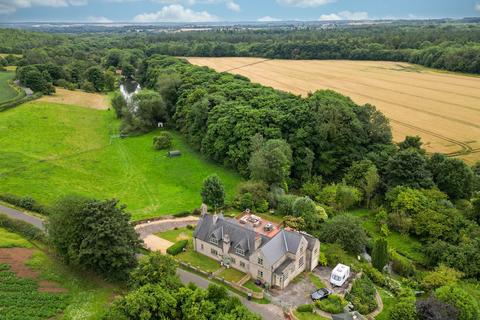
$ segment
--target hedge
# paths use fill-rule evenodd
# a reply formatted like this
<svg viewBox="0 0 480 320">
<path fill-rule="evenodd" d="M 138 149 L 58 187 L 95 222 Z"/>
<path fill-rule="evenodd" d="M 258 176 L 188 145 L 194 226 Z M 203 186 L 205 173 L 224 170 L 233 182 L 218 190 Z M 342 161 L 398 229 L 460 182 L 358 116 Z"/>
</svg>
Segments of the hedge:
<svg viewBox="0 0 480 320">
<path fill-rule="evenodd" d="M 306 304 L 298 306 L 296 310 L 299 312 L 307 312 L 312 313 L 313 311 L 313 306 L 310 304 Z"/>
<path fill-rule="evenodd" d="M 192 214 L 190 213 L 192 212 L 186 211 L 183 211 L 173 214 L 174 217 L 186 217 Z"/>
<path fill-rule="evenodd" d="M 33 95 L 29 96 L 24 96 L 20 98 L 16 98 L 5 102 L 0 104 L 0 112 L 4 111 L 17 106 L 19 105 L 27 102 L 41 97 L 43 95 L 40 93 L 34 93 Z"/>
<path fill-rule="evenodd" d="M 188 240 L 181 240 L 175 243 L 166 250 L 168 254 L 172 255 L 176 255 L 180 253 L 181 253 L 188 243 Z"/>
<path fill-rule="evenodd" d="M 0 214 L 0 227 L 19 234 L 23 236 L 29 240 L 45 241 L 45 233 L 36 227 L 26 222 L 21 220 L 13 219 L 3 214 Z"/>
<path fill-rule="evenodd" d="M 0 200 L 18 207 L 31 211 L 46 215 L 48 214 L 47 210 L 44 206 L 40 204 L 34 199 L 30 197 L 22 197 L 10 194 L 0 194 Z"/>
</svg>

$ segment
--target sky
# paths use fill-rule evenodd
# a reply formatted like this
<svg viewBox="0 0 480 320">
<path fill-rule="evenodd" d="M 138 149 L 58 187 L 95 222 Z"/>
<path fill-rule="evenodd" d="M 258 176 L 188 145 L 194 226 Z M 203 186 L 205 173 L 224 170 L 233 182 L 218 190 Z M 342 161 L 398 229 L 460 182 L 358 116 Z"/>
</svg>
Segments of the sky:
<svg viewBox="0 0 480 320">
<path fill-rule="evenodd" d="M 332 20 L 400 19 L 449 18 L 480 17 L 480 0 L 72 0 L 0 0 L 0 22 L 97 22 L 101 23 L 122 22 L 152 23 L 159 22 L 227 22 L 275 21 L 296 20 L 307 21 Z"/>
</svg>

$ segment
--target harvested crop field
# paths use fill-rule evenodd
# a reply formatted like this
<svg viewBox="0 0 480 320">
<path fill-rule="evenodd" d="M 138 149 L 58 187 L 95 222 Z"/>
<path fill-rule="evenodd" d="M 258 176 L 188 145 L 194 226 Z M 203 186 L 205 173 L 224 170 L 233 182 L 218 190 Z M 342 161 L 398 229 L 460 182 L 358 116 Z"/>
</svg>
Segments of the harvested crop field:
<svg viewBox="0 0 480 320">
<path fill-rule="evenodd" d="M 480 77 L 467 76 L 459 74 L 439 72 L 406 63 L 375 61 L 311 60 L 275 60 L 256 58 L 189 58 L 190 63 L 210 67 L 220 72 L 229 72 L 245 76 L 258 83 L 302 95 L 321 89 L 332 89 L 350 97 L 358 104 L 372 103 L 390 119 L 395 141 L 401 141 L 407 135 L 420 135 L 428 152 L 438 152 L 461 157 L 470 163 L 480 159 Z"/>
<path fill-rule="evenodd" d="M 103 110 L 109 108 L 109 103 L 108 96 L 96 93 L 89 93 L 81 91 L 72 91 L 57 87 L 55 95 L 44 96 L 38 100 L 51 103 L 55 103 L 80 106 L 90 108 Z"/>
</svg>

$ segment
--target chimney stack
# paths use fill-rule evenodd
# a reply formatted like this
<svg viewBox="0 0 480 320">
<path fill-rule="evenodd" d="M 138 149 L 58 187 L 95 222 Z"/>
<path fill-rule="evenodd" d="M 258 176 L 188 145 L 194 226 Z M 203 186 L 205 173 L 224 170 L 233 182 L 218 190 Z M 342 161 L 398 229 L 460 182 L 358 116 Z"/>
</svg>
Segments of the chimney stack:
<svg viewBox="0 0 480 320">
<path fill-rule="evenodd" d="M 257 233 L 255 239 L 254 251 L 255 250 L 256 250 L 260 247 L 262 242 L 262 238 L 261 238 L 260 234 Z"/>
</svg>

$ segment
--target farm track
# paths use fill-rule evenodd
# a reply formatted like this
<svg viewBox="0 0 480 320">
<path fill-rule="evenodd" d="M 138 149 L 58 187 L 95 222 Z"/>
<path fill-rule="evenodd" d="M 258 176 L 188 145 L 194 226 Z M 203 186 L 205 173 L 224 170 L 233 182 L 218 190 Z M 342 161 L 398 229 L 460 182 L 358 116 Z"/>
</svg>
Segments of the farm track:
<svg viewBox="0 0 480 320">
<path fill-rule="evenodd" d="M 205 65 L 223 72 L 237 72 L 255 82 L 297 94 L 303 94 L 320 89 L 331 89 L 347 95 L 359 104 L 370 103 L 376 105 L 391 121 L 397 142 L 405 135 L 414 135 L 417 131 L 426 143 L 428 152 L 441 152 L 449 156 L 463 156 L 480 153 L 479 141 L 480 137 L 480 78 L 446 73 L 438 73 L 409 64 L 372 61 L 357 61 L 281 60 L 238 58 L 191 58 L 194 64 Z M 470 161 L 480 157 L 474 156 Z"/>
</svg>

